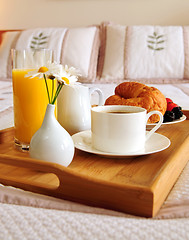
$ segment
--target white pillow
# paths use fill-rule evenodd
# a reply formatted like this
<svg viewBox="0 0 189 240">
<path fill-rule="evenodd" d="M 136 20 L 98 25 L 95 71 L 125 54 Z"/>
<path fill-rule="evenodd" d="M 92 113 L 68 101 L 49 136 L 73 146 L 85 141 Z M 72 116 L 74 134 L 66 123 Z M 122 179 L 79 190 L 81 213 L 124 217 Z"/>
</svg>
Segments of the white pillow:
<svg viewBox="0 0 189 240">
<path fill-rule="evenodd" d="M 181 26 L 142 26 L 133 26 L 129 38 L 127 56 L 128 59 L 126 64 L 127 70 L 127 78 L 137 79 L 141 78 L 156 79 L 154 78 L 167 79 L 175 78 L 179 79 L 183 79 L 184 73 L 184 51 L 183 30 Z"/>
<path fill-rule="evenodd" d="M 80 70 L 82 77 L 81 79 L 80 77 L 80 82 L 91 82 L 95 81 L 96 78 L 97 64 L 99 48 L 99 30 L 95 25 L 94 27 L 74 28 L 72 28 L 68 29 L 67 33 L 64 40 L 62 50 L 62 55 L 61 62 L 64 66 L 66 63 L 69 67 L 72 66 Z"/>
<path fill-rule="evenodd" d="M 104 62 L 103 70 L 102 74 L 102 78 L 123 78 L 124 74 L 124 52 L 126 27 L 124 26 L 116 25 L 118 26 L 107 26 L 107 30 L 106 47 L 105 51 L 106 51 Z"/>
<path fill-rule="evenodd" d="M 67 28 L 36 28 L 34 29 L 28 29 L 21 32 L 20 37 L 19 37 L 17 42 L 15 48 L 19 50 L 22 49 L 42 49 L 40 48 L 52 49 L 53 51 L 54 56 L 54 60 L 59 63 L 61 54 L 62 44 Z"/>
<path fill-rule="evenodd" d="M 189 38 L 189 28 L 184 28 L 180 26 L 124 26 L 108 23 L 102 23 L 101 30 L 101 40 L 102 42 L 100 52 L 98 70 L 98 82 L 121 82 L 125 80 L 133 81 L 138 81 L 146 83 L 177 82 L 182 80 L 182 82 L 189 81 L 189 60 L 186 62 L 186 58 L 189 54 L 187 50 L 189 46 L 187 35 Z"/>
<path fill-rule="evenodd" d="M 81 82 L 92 82 L 96 80 L 97 66 L 98 57 L 100 42 L 99 29 L 96 25 L 91 27 L 71 28 L 70 29 L 64 28 L 41 28 L 29 29 L 18 32 L 8 32 L 4 34 L 3 40 L 0 46 L 0 77 L 11 77 L 11 65 L 10 50 L 11 48 L 20 49 L 28 49 L 35 48 L 33 49 L 46 48 L 54 50 L 54 60 L 59 63 L 66 64 L 70 67 L 72 66 L 78 69 L 82 76 L 79 80 Z"/>
</svg>

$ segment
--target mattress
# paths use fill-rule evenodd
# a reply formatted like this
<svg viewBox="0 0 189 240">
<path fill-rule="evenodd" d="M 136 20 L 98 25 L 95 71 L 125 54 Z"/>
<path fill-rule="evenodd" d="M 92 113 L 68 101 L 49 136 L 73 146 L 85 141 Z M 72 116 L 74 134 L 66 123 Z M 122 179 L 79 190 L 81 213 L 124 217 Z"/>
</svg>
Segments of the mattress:
<svg viewBox="0 0 189 240">
<path fill-rule="evenodd" d="M 152 239 L 189 239 L 189 163 L 188 163 L 155 218 L 146 218 L 138 217 L 119 212 L 109 210 L 100 208 L 96 208 L 87 206 L 73 202 L 33 193 L 9 186 L 0 185 L 0 239 L 39 239 L 96 239 Z M 12 87 L 11 81 L 0 81 L 0 129 L 2 129 L 13 126 L 13 110 Z M 176 84 L 172 85 L 166 84 L 152 84 L 162 91 L 166 97 L 171 98 L 185 110 L 189 110 L 189 84 Z M 94 86 L 100 88 L 106 98 L 114 93 L 115 84 L 87 84 L 88 88 Z M 90 103 L 95 104 L 98 102 L 97 95 L 94 94 Z"/>
</svg>

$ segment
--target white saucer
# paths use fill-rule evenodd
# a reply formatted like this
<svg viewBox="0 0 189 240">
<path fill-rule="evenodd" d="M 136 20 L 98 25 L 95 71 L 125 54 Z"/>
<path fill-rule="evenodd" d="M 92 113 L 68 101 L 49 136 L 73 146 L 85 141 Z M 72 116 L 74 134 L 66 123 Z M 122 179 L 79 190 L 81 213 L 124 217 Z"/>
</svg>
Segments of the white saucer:
<svg viewBox="0 0 189 240">
<path fill-rule="evenodd" d="M 145 145 L 145 148 L 139 151 L 132 153 L 117 153 L 103 152 L 96 149 L 92 147 L 91 142 L 91 131 L 90 130 L 84 131 L 74 134 L 72 137 L 75 147 L 78 149 L 86 152 L 104 156 L 113 157 L 133 157 L 137 156 L 150 154 L 162 151 L 167 148 L 168 148 L 170 144 L 170 140 L 166 137 L 160 134 L 156 133 L 153 134 L 147 141 Z"/>
<path fill-rule="evenodd" d="M 179 119 L 177 119 L 171 122 L 166 122 L 161 124 L 163 125 L 160 126 L 167 125 L 183 122 L 185 119 L 186 121 L 186 116 L 184 115 Z M 158 124 L 156 123 L 150 123 L 152 124 L 147 124 L 147 129 L 154 127 L 154 126 Z"/>
</svg>

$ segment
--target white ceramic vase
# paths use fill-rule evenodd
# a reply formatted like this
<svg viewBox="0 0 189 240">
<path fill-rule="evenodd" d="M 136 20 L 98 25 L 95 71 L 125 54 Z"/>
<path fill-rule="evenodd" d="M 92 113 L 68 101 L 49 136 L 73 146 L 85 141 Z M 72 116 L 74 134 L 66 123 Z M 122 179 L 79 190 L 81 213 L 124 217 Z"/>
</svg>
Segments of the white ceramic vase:
<svg viewBox="0 0 189 240">
<path fill-rule="evenodd" d="M 32 158 L 43 160 L 60 164 L 66 167 L 70 164 L 73 158 L 74 154 L 74 144 L 72 139 L 68 132 L 59 124 L 54 115 L 55 105 L 49 104 L 48 103 L 44 119 L 41 127 L 33 136 L 30 143 L 29 153 Z"/>
</svg>

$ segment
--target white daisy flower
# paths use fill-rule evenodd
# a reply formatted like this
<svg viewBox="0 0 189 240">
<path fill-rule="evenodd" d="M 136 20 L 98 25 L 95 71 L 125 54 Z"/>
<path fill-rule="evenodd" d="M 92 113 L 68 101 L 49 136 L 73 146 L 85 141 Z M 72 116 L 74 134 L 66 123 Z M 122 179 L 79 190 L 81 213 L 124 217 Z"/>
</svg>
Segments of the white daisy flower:
<svg viewBox="0 0 189 240">
<path fill-rule="evenodd" d="M 44 79 L 45 81 L 47 91 L 49 102 L 49 103 L 54 104 L 64 84 L 68 85 L 69 84 L 75 84 L 78 79 L 79 73 L 74 67 L 70 67 L 70 69 L 66 64 L 64 68 L 62 65 L 55 63 L 50 63 L 46 65 L 48 66 L 43 66 L 39 68 L 39 69 L 35 71 L 31 71 L 27 74 L 24 76 L 27 77 L 32 78 L 37 77 L 40 79 Z M 54 81 L 55 79 L 58 81 L 58 85 L 55 94 L 52 91 L 52 95 L 50 97 L 49 87 L 47 83 L 47 79 L 51 79 L 52 87 L 53 90 L 54 88 Z"/>
<path fill-rule="evenodd" d="M 46 77 L 53 76 L 56 78 L 56 77 L 60 77 L 60 75 L 62 71 L 61 68 L 62 70 L 62 65 L 54 63 L 48 63 L 47 66 L 43 66 L 41 67 L 37 70 L 32 71 L 28 72 L 29 73 L 25 75 L 25 77 L 29 77 L 32 78 L 37 77 L 41 79 L 43 79 L 45 73 Z"/>
<path fill-rule="evenodd" d="M 79 70 L 73 67 L 70 67 L 69 69 L 68 65 L 66 65 L 63 67 L 63 71 L 67 73 L 68 75 L 73 76 L 81 76 L 80 72 L 78 71 Z"/>
<path fill-rule="evenodd" d="M 77 69 L 73 67 L 71 67 L 69 68 L 66 64 L 64 68 L 62 65 L 62 72 L 58 75 L 61 77 L 57 77 L 57 80 L 60 81 L 64 82 L 66 84 L 75 84 L 78 80 L 78 76 L 80 76 L 80 75 Z"/>
</svg>

